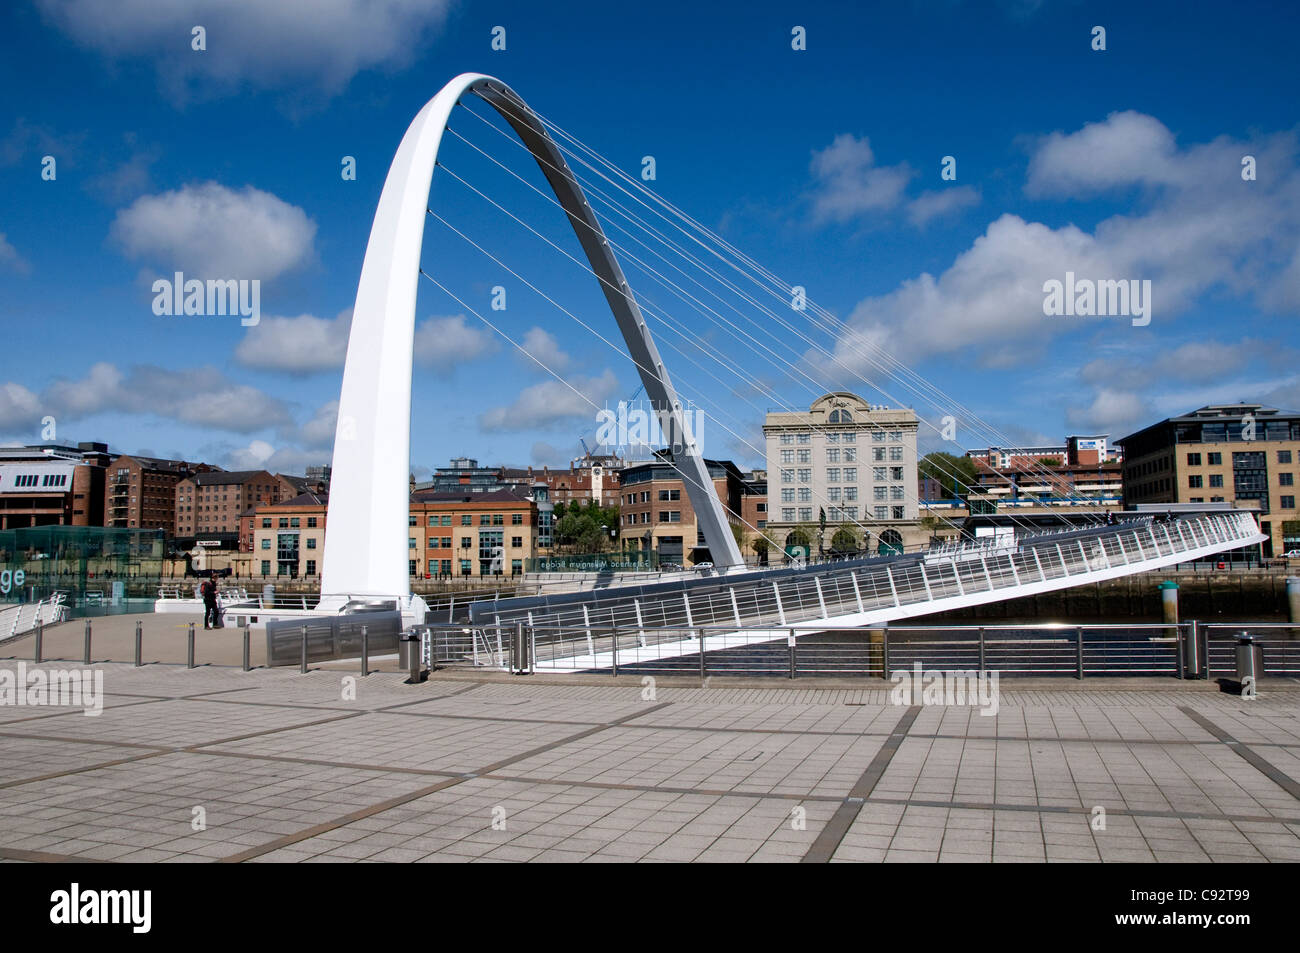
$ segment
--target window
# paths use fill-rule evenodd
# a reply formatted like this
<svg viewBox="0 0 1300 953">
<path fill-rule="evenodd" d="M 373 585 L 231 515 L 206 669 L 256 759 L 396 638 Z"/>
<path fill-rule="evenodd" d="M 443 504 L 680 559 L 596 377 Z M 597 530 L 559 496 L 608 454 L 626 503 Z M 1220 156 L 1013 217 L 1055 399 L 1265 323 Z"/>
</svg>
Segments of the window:
<svg viewBox="0 0 1300 953">
<path fill-rule="evenodd" d="M 844 499 L 849 502 L 853 502 L 857 500 L 858 496 L 858 490 L 857 486 L 848 486 L 844 488 Z"/>
<path fill-rule="evenodd" d="M 306 541 L 306 548 L 313 550 L 317 548 L 317 539 L 314 537 L 309 537 Z"/>
<path fill-rule="evenodd" d="M 903 438 L 901 431 L 893 431 L 889 433 L 889 440 L 892 442 L 901 442 Z"/>
<path fill-rule="evenodd" d="M 874 518 L 878 520 L 883 520 L 887 519 L 888 510 L 888 506 L 875 506 L 873 510 Z"/>
<path fill-rule="evenodd" d="M 811 521 L 812 517 L 812 511 L 810 507 L 801 507 L 799 510 L 799 519 L 804 522 Z"/>
<path fill-rule="evenodd" d="M 452 518 L 450 514 L 441 516 L 440 526 L 452 526 Z"/>
<path fill-rule="evenodd" d="M 318 522 L 318 517 L 307 517 L 307 528 L 317 528 Z"/>
<path fill-rule="evenodd" d="M 523 544 L 523 537 L 515 536 L 511 538 L 511 544 L 512 548 L 522 548 Z"/>
<path fill-rule="evenodd" d="M 408 537 L 408 550 L 415 550 L 417 547 L 417 542 L 416 538 L 412 537 Z"/>
<path fill-rule="evenodd" d="M 284 529 L 288 528 L 288 518 L 279 518 L 278 523 L 278 528 Z"/>
<path fill-rule="evenodd" d="M 306 573 L 308 576 L 312 576 L 316 575 L 316 560 L 306 560 Z"/>
<path fill-rule="evenodd" d="M 461 516 L 460 525 L 464 526 L 468 526 L 472 525 L 472 515 L 465 514 Z"/>
<path fill-rule="evenodd" d="M 811 487 L 800 487 L 798 490 L 798 502 L 811 502 Z"/>
<path fill-rule="evenodd" d="M 780 463 L 787 464 L 794 462 L 794 450 L 782 450 L 780 453 Z"/>
<path fill-rule="evenodd" d="M 890 500 L 900 500 L 904 499 L 904 487 L 895 485 L 890 487 Z"/>
<path fill-rule="evenodd" d="M 1292 451 L 1288 450 L 1279 450 L 1277 453 L 1277 462 L 1280 464 L 1288 464 L 1292 463 Z"/>
<path fill-rule="evenodd" d="M 511 576 L 517 576 L 522 574 L 522 560 L 518 559 L 512 559 L 511 564 Z"/>
<path fill-rule="evenodd" d="M 842 491 L 840 487 L 829 487 L 827 493 L 827 497 L 829 501 L 839 503 L 842 498 Z"/>
<path fill-rule="evenodd" d="M 855 434 L 851 432 L 841 434 L 843 443 L 855 443 Z"/>
<path fill-rule="evenodd" d="M 780 471 L 781 475 L 781 483 L 793 483 L 795 474 L 793 469 L 783 469 Z"/>
<path fill-rule="evenodd" d="M 840 433 L 827 433 L 825 436 L 825 441 L 831 444 L 840 443 Z"/>
<path fill-rule="evenodd" d="M 1207 454 L 1207 461 L 1209 465 L 1222 465 L 1222 452 L 1211 452 Z"/>
<path fill-rule="evenodd" d="M 472 571 L 472 561 L 468 559 L 462 559 L 459 561 L 460 569 L 461 576 L 470 576 Z"/>
<path fill-rule="evenodd" d="M 840 448 L 826 448 L 826 463 L 838 463 L 840 460 Z"/>
<path fill-rule="evenodd" d="M 1279 481 L 1279 485 L 1284 486 L 1294 486 L 1294 474 L 1290 472 L 1278 473 Z"/>
<path fill-rule="evenodd" d="M 265 550 L 269 550 L 271 547 L 271 541 L 269 537 L 261 539 L 261 549 Z"/>
<path fill-rule="evenodd" d="M 896 520 L 901 520 L 905 518 L 905 508 L 902 506 L 892 506 L 892 518 Z"/>
<path fill-rule="evenodd" d="M 888 499 L 888 487 L 881 485 L 877 485 L 873 487 L 873 500 L 882 501 Z"/>
<path fill-rule="evenodd" d="M 872 479 L 875 481 L 883 481 L 887 479 L 886 475 L 887 471 L 887 467 L 882 466 L 872 468 Z"/>
<path fill-rule="evenodd" d="M 873 462 L 885 462 L 886 458 L 886 449 L 883 447 L 874 447 L 872 453 Z"/>
<path fill-rule="evenodd" d="M 1224 479 L 1222 474 L 1211 474 L 1209 477 L 1209 486 L 1212 488 L 1222 488 L 1224 485 Z"/>
<path fill-rule="evenodd" d="M 793 507 L 782 509 L 782 520 L 785 522 L 794 522 L 795 511 Z"/>
<path fill-rule="evenodd" d="M 807 433 L 802 433 L 797 435 L 797 443 L 803 445 L 808 445 L 811 441 L 811 435 Z"/>
<path fill-rule="evenodd" d="M 1281 509 L 1287 509 L 1285 510 L 1295 509 L 1295 497 L 1292 495 L 1285 495 L 1280 497 L 1279 505 Z"/>
<path fill-rule="evenodd" d="M 300 528 L 301 524 L 300 518 L 294 518 L 290 519 L 290 526 L 293 528 Z M 413 516 L 411 519 L 410 525 L 415 525 Z"/>
<path fill-rule="evenodd" d="M 797 455 L 797 463 L 811 463 L 811 450 L 807 449 L 801 449 L 796 451 Z"/>
<path fill-rule="evenodd" d="M 263 518 L 261 522 L 262 528 L 267 529 L 271 528 L 272 522 L 270 518 Z"/>
<path fill-rule="evenodd" d="M 413 515 L 408 515 L 408 526 L 417 526 L 417 517 Z M 297 521 L 295 520 L 293 525 L 297 525 Z"/>
<path fill-rule="evenodd" d="M 795 502 L 794 489 L 792 488 L 782 488 L 781 493 L 781 503 L 791 503 Z"/>
<path fill-rule="evenodd" d="M 792 445 L 794 441 L 794 438 L 792 434 L 781 434 L 779 437 L 779 441 L 781 445 Z"/>
<path fill-rule="evenodd" d="M 843 458 L 845 462 L 856 462 L 856 448 L 845 448 L 843 454 Z"/>
<path fill-rule="evenodd" d="M 659 495 L 658 497 L 660 501 L 676 501 L 680 500 L 680 490 L 665 490 L 659 490 Z"/>
<path fill-rule="evenodd" d="M 270 574 L 270 560 L 261 560 L 261 575 L 266 576 Z"/>
<path fill-rule="evenodd" d="M 1201 453 L 1187 453 L 1187 464 L 1190 466 L 1197 466 L 1201 465 Z"/>
<path fill-rule="evenodd" d="M 803 483 L 811 482 L 811 469 L 801 469 L 798 470 L 798 482 Z"/>
<path fill-rule="evenodd" d="M 828 468 L 826 472 L 826 479 L 828 483 L 836 483 L 840 481 L 840 474 L 841 472 L 839 468 Z"/>
<path fill-rule="evenodd" d="M 472 538 L 467 536 L 460 539 L 461 544 L 460 548 L 465 549 L 471 548 L 472 544 Z"/>
<path fill-rule="evenodd" d="M 1201 488 L 1203 485 L 1203 480 L 1201 475 L 1191 475 L 1188 477 L 1188 481 L 1189 488 Z"/>
<path fill-rule="evenodd" d="M 890 467 L 890 479 L 896 481 L 902 481 L 904 477 L 903 473 L 904 469 L 903 467 Z"/>
<path fill-rule="evenodd" d="M 845 482 L 856 482 L 858 478 L 856 467 L 844 468 L 844 476 L 843 478 Z"/>
<path fill-rule="evenodd" d="M 885 431 L 873 431 L 872 436 L 873 442 L 879 442 L 883 443 L 886 438 Z"/>
<path fill-rule="evenodd" d="M 522 513 L 512 513 L 511 516 L 511 525 L 522 525 Z"/>
<path fill-rule="evenodd" d="M 889 460 L 893 462 L 903 461 L 903 448 L 900 446 L 889 447 Z"/>
</svg>

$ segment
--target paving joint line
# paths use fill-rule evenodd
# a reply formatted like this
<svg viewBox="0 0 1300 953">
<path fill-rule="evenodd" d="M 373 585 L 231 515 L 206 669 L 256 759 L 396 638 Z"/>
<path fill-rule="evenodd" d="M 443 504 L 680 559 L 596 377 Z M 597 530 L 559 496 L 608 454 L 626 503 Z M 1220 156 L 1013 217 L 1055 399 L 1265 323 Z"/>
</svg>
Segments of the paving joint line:
<svg viewBox="0 0 1300 953">
<path fill-rule="evenodd" d="M 291 834 L 281 836 L 263 845 L 252 847 L 220 859 L 218 863 L 241 863 L 310 838 L 403 805 L 440 791 L 564 745 L 578 741 L 591 735 L 620 725 L 625 719 L 613 720 L 503 759 L 486 766 L 386 800 Z M 663 702 L 655 708 L 668 707 L 672 702 Z"/>
<path fill-rule="evenodd" d="M 904 713 L 871 762 L 832 816 L 819 833 L 812 845 L 801 859 L 800 863 L 825 863 L 830 861 L 880 779 L 884 774 L 911 727 L 922 710 L 922 706 L 910 706 Z"/>
<path fill-rule="evenodd" d="M 1300 784 L 1257 752 L 1249 745 L 1236 739 L 1226 731 L 1200 713 L 1186 706 L 1180 706 L 1179 710 L 1228 747 L 1244 760 L 1275 784 L 1296 799 L 1300 801 Z"/>
</svg>

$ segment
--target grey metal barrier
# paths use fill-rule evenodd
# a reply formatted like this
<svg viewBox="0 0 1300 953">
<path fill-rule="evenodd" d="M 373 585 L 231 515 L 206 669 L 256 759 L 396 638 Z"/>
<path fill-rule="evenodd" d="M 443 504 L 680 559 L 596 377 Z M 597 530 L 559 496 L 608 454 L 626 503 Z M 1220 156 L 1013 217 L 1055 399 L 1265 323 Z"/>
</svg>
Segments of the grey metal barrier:
<svg viewBox="0 0 1300 953">
<path fill-rule="evenodd" d="M 366 647 L 369 654 L 398 652 L 398 639 L 402 632 L 401 612 L 395 611 L 378 612 L 365 612 L 323 618 L 275 620 L 266 622 L 266 655 L 268 667 L 298 665 L 344 658 L 356 658 L 362 655 L 362 627 L 366 628 Z M 304 650 L 304 627 L 306 634 Z"/>
</svg>

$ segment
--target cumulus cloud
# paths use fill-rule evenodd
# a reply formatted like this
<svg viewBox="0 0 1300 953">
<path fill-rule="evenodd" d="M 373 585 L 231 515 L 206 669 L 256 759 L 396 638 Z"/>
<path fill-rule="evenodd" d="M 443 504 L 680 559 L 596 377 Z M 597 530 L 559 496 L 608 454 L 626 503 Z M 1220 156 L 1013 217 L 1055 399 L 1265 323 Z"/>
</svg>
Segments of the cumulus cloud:
<svg viewBox="0 0 1300 953">
<path fill-rule="evenodd" d="M 461 363 L 468 362 L 495 352 L 498 347 L 496 340 L 490 332 L 482 328 L 469 326 L 464 314 L 429 318 L 419 324 L 415 330 L 414 345 L 414 358 L 417 363 L 440 370 L 451 370 Z"/>
<path fill-rule="evenodd" d="M 30 263 L 21 255 L 7 239 L 5 233 L 0 232 L 0 266 L 15 272 L 25 274 L 30 272 Z"/>
<path fill-rule="evenodd" d="M 14 382 L 8 382 L 0 386 L 0 428 L 13 433 L 36 427 L 41 419 L 49 411 L 44 409 L 40 399 L 37 395 L 22 385 Z"/>
<path fill-rule="evenodd" d="M 328 448 L 332 449 L 335 435 L 339 402 L 335 400 L 322 405 L 300 429 L 298 433 L 298 441 L 309 448 Z"/>
<path fill-rule="evenodd" d="M 188 277 L 215 278 L 255 278 L 268 281 L 303 264 L 312 257 L 317 224 L 300 208 L 287 203 L 273 195 L 249 186 L 237 191 L 212 181 L 140 198 L 116 214 L 109 237 L 132 259 L 183 271 Z"/>
<path fill-rule="evenodd" d="M 164 93 L 177 104 L 245 88 L 313 90 L 323 97 L 339 93 L 358 72 L 378 67 L 395 68 L 407 65 L 446 19 L 449 0 L 172 0 L 161 4 L 153 0 L 117 0 L 109 5 L 96 0 L 37 0 L 45 20 L 85 48 L 99 52 L 111 60 L 144 59 L 156 68 Z M 191 49 L 191 30 L 197 23 L 206 29 L 206 50 L 197 52 Z"/>
<path fill-rule="evenodd" d="M 980 200 L 980 192 L 971 186 L 954 186 L 949 188 L 925 192 L 909 203 L 907 207 L 907 218 L 914 225 L 922 227 L 934 219 L 977 205 Z"/>
<path fill-rule="evenodd" d="M 570 356 L 562 350 L 554 336 L 540 327 L 533 327 L 525 335 L 520 344 L 527 353 L 538 362 L 553 371 L 560 372 L 566 369 L 570 362 Z M 531 365 L 533 361 L 527 361 Z"/>
<path fill-rule="evenodd" d="M 206 367 L 183 370 L 171 370 L 149 365 L 139 365 L 124 371 L 109 362 L 100 362 L 91 367 L 84 377 L 76 380 L 60 379 L 51 384 L 40 398 L 40 405 L 57 417 L 75 419 L 103 412 L 121 412 L 162 417 L 201 427 L 249 434 L 268 427 L 292 425 L 292 417 L 285 403 L 250 386 L 234 383 L 215 368 Z"/>
<path fill-rule="evenodd" d="M 850 134 L 839 134 L 826 149 L 814 152 L 811 167 L 814 183 L 811 195 L 814 221 L 843 223 L 866 213 L 893 209 L 900 203 L 908 182 L 914 173 L 906 163 L 893 166 L 876 166 L 874 153 L 867 138 L 858 138 Z"/>
<path fill-rule="evenodd" d="M 352 311 L 348 309 L 331 319 L 305 314 L 294 317 L 266 316 L 256 325 L 249 328 L 236 347 L 234 355 L 237 362 L 247 367 L 263 370 L 282 371 L 294 374 L 306 374 L 340 367 L 344 364 Z"/>
<path fill-rule="evenodd" d="M 871 349 L 882 348 L 907 363 L 955 352 L 988 367 L 1039 357 L 1054 339 L 1085 325 L 1139 335 L 1126 318 L 1046 317 L 1043 312 L 1043 283 L 1072 271 L 1079 278 L 1151 280 L 1153 298 L 1150 333 L 1167 326 L 1203 294 L 1212 290 L 1266 309 L 1297 304 L 1292 271 L 1300 275 L 1300 174 L 1295 133 L 1281 133 L 1242 143 L 1224 139 L 1179 149 L 1166 129 L 1151 117 L 1118 114 L 1077 134 L 1047 136 L 1031 160 L 1030 180 L 1035 193 L 1068 196 L 1091 194 L 1101 187 L 1144 186 L 1131 213 L 1106 218 L 1089 231 L 1072 224 L 1055 228 L 1011 214 L 1000 215 L 944 272 L 907 279 L 891 292 L 859 301 L 836 344 L 836 356 L 859 373 L 871 366 Z M 1240 180 L 1240 156 L 1254 154 L 1265 173 L 1255 183 Z"/>
<path fill-rule="evenodd" d="M 291 446 L 275 446 L 263 440 L 253 440 L 248 445 L 240 447 L 229 447 L 225 445 L 207 448 L 210 456 L 228 470 L 256 470 L 263 469 L 273 473 L 282 473 L 302 475 L 308 466 L 330 464 L 330 453 L 303 449 Z"/>
<path fill-rule="evenodd" d="M 549 379 L 525 388 L 510 406 L 492 408 L 480 416 L 479 423 L 484 431 L 520 431 L 554 426 L 578 418 L 587 418 L 594 423 L 596 410 L 593 405 L 600 406 L 619 390 L 619 384 L 612 370 L 606 369 L 599 377 L 575 376 L 568 382 L 572 387 L 558 380 Z"/>
</svg>

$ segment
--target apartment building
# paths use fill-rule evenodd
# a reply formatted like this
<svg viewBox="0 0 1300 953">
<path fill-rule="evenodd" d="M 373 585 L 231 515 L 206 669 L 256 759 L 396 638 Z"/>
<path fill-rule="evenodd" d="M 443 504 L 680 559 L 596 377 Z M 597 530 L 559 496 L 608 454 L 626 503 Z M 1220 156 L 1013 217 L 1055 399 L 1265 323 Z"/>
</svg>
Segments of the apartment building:
<svg viewBox="0 0 1300 953">
<path fill-rule="evenodd" d="M 1300 514 L 1297 510 L 1297 475 L 1300 471 L 1300 414 L 1250 403 L 1205 406 L 1182 416 L 1168 418 L 1117 441 L 1124 447 L 1124 503 L 1228 503 L 1258 511 L 1262 532 L 1271 538 L 1263 547 L 1265 557 L 1300 548 Z"/>
<path fill-rule="evenodd" d="M 285 491 L 278 478 L 265 470 L 237 471 L 217 471 L 213 470 L 194 474 L 177 481 L 175 500 L 175 533 L 178 547 L 184 549 L 196 545 L 226 549 L 238 547 L 241 516 L 251 507 L 277 502 Z M 296 489 L 290 496 L 298 496 Z"/>
<path fill-rule="evenodd" d="M 622 540 L 630 551 L 657 552 L 659 562 L 681 565 L 712 561 L 712 557 L 699 530 L 697 519 L 681 474 L 668 458 L 666 451 L 659 451 L 655 460 L 630 465 L 620 471 L 620 527 Z M 750 487 L 739 468 L 730 461 L 703 461 L 729 522 L 738 523 L 746 511 L 745 496 Z M 750 513 L 757 517 L 757 499 Z"/>
<path fill-rule="evenodd" d="M 308 492 L 280 502 L 258 505 L 251 510 L 251 570 L 254 575 L 310 578 L 319 576 L 322 564 L 327 507 L 327 499 L 322 495 Z"/>
<path fill-rule="evenodd" d="M 120 528 L 163 529 L 169 537 L 176 534 L 176 488 L 180 481 L 192 475 L 217 469 L 206 464 L 136 455 L 120 455 L 108 463 L 104 501 L 105 526 Z"/>
</svg>

